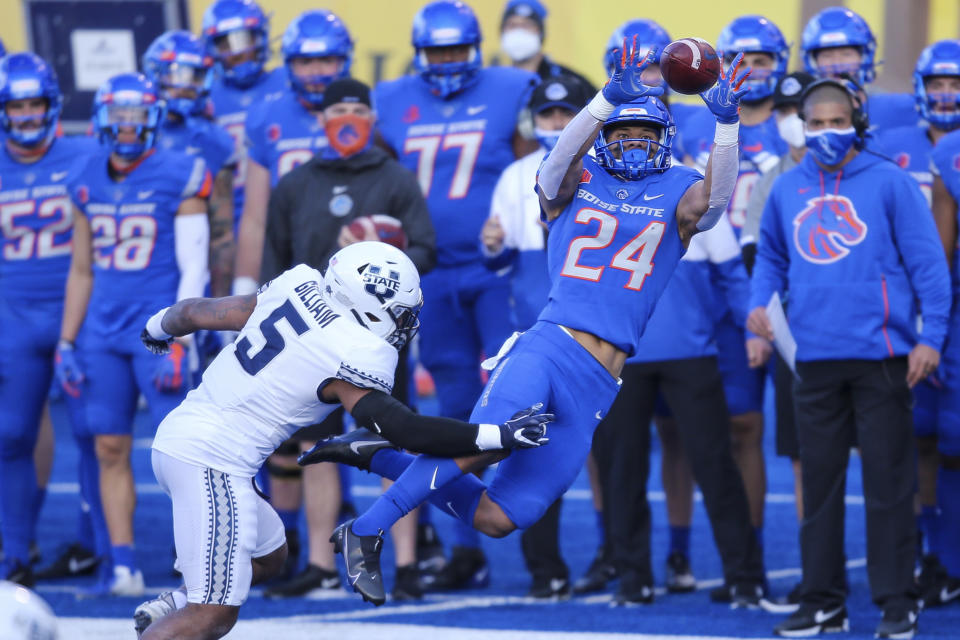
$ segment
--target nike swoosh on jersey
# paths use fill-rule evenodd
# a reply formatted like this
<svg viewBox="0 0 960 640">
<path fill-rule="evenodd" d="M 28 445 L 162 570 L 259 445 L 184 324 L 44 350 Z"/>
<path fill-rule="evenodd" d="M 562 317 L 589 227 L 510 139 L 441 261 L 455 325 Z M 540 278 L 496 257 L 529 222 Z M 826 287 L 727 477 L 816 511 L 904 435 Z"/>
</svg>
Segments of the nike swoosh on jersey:
<svg viewBox="0 0 960 640">
<path fill-rule="evenodd" d="M 68 172 L 64 171 L 62 172 L 55 172 L 51 174 L 50 179 L 55 182 L 60 180 L 67 176 Z"/>
<path fill-rule="evenodd" d="M 154 192 L 153 190 L 150 190 L 146 191 L 139 191 L 137 194 L 138 199 L 143 200 L 149 198 Z"/>
<path fill-rule="evenodd" d="M 348 190 L 348 186 L 341 185 L 338 185 L 334 186 L 332 191 L 334 195 L 338 195 L 343 193 L 347 191 Z"/>
<path fill-rule="evenodd" d="M 435 484 L 435 482 L 439 468 L 440 467 L 436 466 L 434 471 L 433 474 L 430 484 L 430 490 L 434 490 L 437 488 Z"/>
<path fill-rule="evenodd" d="M 649 196 L 647 194 L 643 194 L 643 197 L 644 201 L 649 201 L 657 199 L 663 196 L 665 194 L 660 194 Z"/>
<path fill-rule="evenodd" d="M 466 111 L 468 115 L 472 116 L 477 114 L 483 111 L 487 108 L 487 105 L 479 105 L 477 106 L 467 107 Z"/>
<path fill-rule="evenodd" d="M 202 150 L 200 147 L 188 146 L 183 151 L 188 155 L 195 155 L 200 154 Z"/>
<path fill-rule="evenodd" d="M 814 615 L 814 620 L 816 624 L 821 624 L 838 614 L 843 610 L 839 607 L 832 610 L 825 612 L 821 610 L 816 611 Z"/>
</svg>

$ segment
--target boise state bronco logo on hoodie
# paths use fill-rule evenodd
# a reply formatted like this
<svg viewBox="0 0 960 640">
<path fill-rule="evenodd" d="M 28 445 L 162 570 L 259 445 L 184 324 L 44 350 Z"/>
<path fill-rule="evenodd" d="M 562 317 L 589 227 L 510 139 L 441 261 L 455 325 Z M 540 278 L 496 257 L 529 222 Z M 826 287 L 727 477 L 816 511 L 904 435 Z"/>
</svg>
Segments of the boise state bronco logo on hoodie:
<svg viewBox="0 0 960 640">
<path fill-rule="evenodd" d="M 830 194 L 809 199 L 807 205 L 793 220 L 794 242 L 797 250 L 807 261 L 817 264 L 827 264 L 835 262 L 850 254 L 849 248 L 863 241 L 867 234 L 867 225 L 860 219 L 851 200 L 844 196 Z"/>
</svg>

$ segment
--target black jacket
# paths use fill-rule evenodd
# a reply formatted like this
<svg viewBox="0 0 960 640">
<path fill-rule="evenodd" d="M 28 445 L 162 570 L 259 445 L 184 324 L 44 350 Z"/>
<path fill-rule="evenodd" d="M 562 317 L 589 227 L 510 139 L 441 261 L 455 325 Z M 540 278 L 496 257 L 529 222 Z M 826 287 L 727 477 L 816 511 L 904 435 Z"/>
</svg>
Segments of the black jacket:
<svg viewBox="0 0 960 640">
<path fill-rule="evenodd" d="M 337 238 L 342 226 L 366 215 L 385 214 L 400 220 L 408 240 L 406 252 L 422 275 L 434 267 L 436 259 L 435 234 L 426 204 L 415 176 L 381 149 L 374 147 L 344 159 L 326 160 L 320 154 L 282 177 L 270 195 L 260 281 L 266 282 L 300 262 L 324 271 L 330 258 L 338 249 Z"/>
</svg>

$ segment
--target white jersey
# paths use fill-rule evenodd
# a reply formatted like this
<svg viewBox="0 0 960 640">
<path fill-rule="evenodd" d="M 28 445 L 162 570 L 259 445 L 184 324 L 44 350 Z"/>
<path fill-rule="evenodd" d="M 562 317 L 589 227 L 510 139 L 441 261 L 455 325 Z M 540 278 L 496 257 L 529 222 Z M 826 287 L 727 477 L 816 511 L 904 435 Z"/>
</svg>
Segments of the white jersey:
<svg viewBox="0 0 960 640">
<path fill-rule="evenodd" d="M 322 273 L 303 264 L 281 274 L 258 292 L 257 305 L 234 343 L 223 350 L 204 372 L 201 385 L 161 422 L 152 448 L 182 461 L 236 475 L 254 476 L 268 456 L 299 428 L 318 423 L 340 405 L 323 402 L 319 396 L 325 384 L 338 378 L 357 386 L 390 393 L 399 354 L 393 347 L 349 317 L 342 317 L 327 306 L 321 293 Z"/>
</svg>

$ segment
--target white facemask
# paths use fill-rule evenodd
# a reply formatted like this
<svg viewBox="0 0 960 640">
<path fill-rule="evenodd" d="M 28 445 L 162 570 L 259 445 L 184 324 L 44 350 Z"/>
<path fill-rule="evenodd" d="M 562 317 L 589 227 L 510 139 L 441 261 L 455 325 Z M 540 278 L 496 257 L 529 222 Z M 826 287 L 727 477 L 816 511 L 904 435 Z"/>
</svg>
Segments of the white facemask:
<svg viewBox="0 0 960 640">
<path fill-rule="evenodd" d="M 515 28 L 504 32 L 501 37 L 501 48 L 509 57 L 513 61 L 518 62 L 528 60 L 540 51 L 541 44 L 540 37 L 536 34 L 528 30 Z"/>
<path fill-rule="evenodd" d="M 798 114 L 794 113 L 782 118 L 777 121 L 777 128 L 780 136 L 787 144 L 794 148 L 802 148 L 806 146 L 806 141 L 804 125 Z"/>
</svg>

